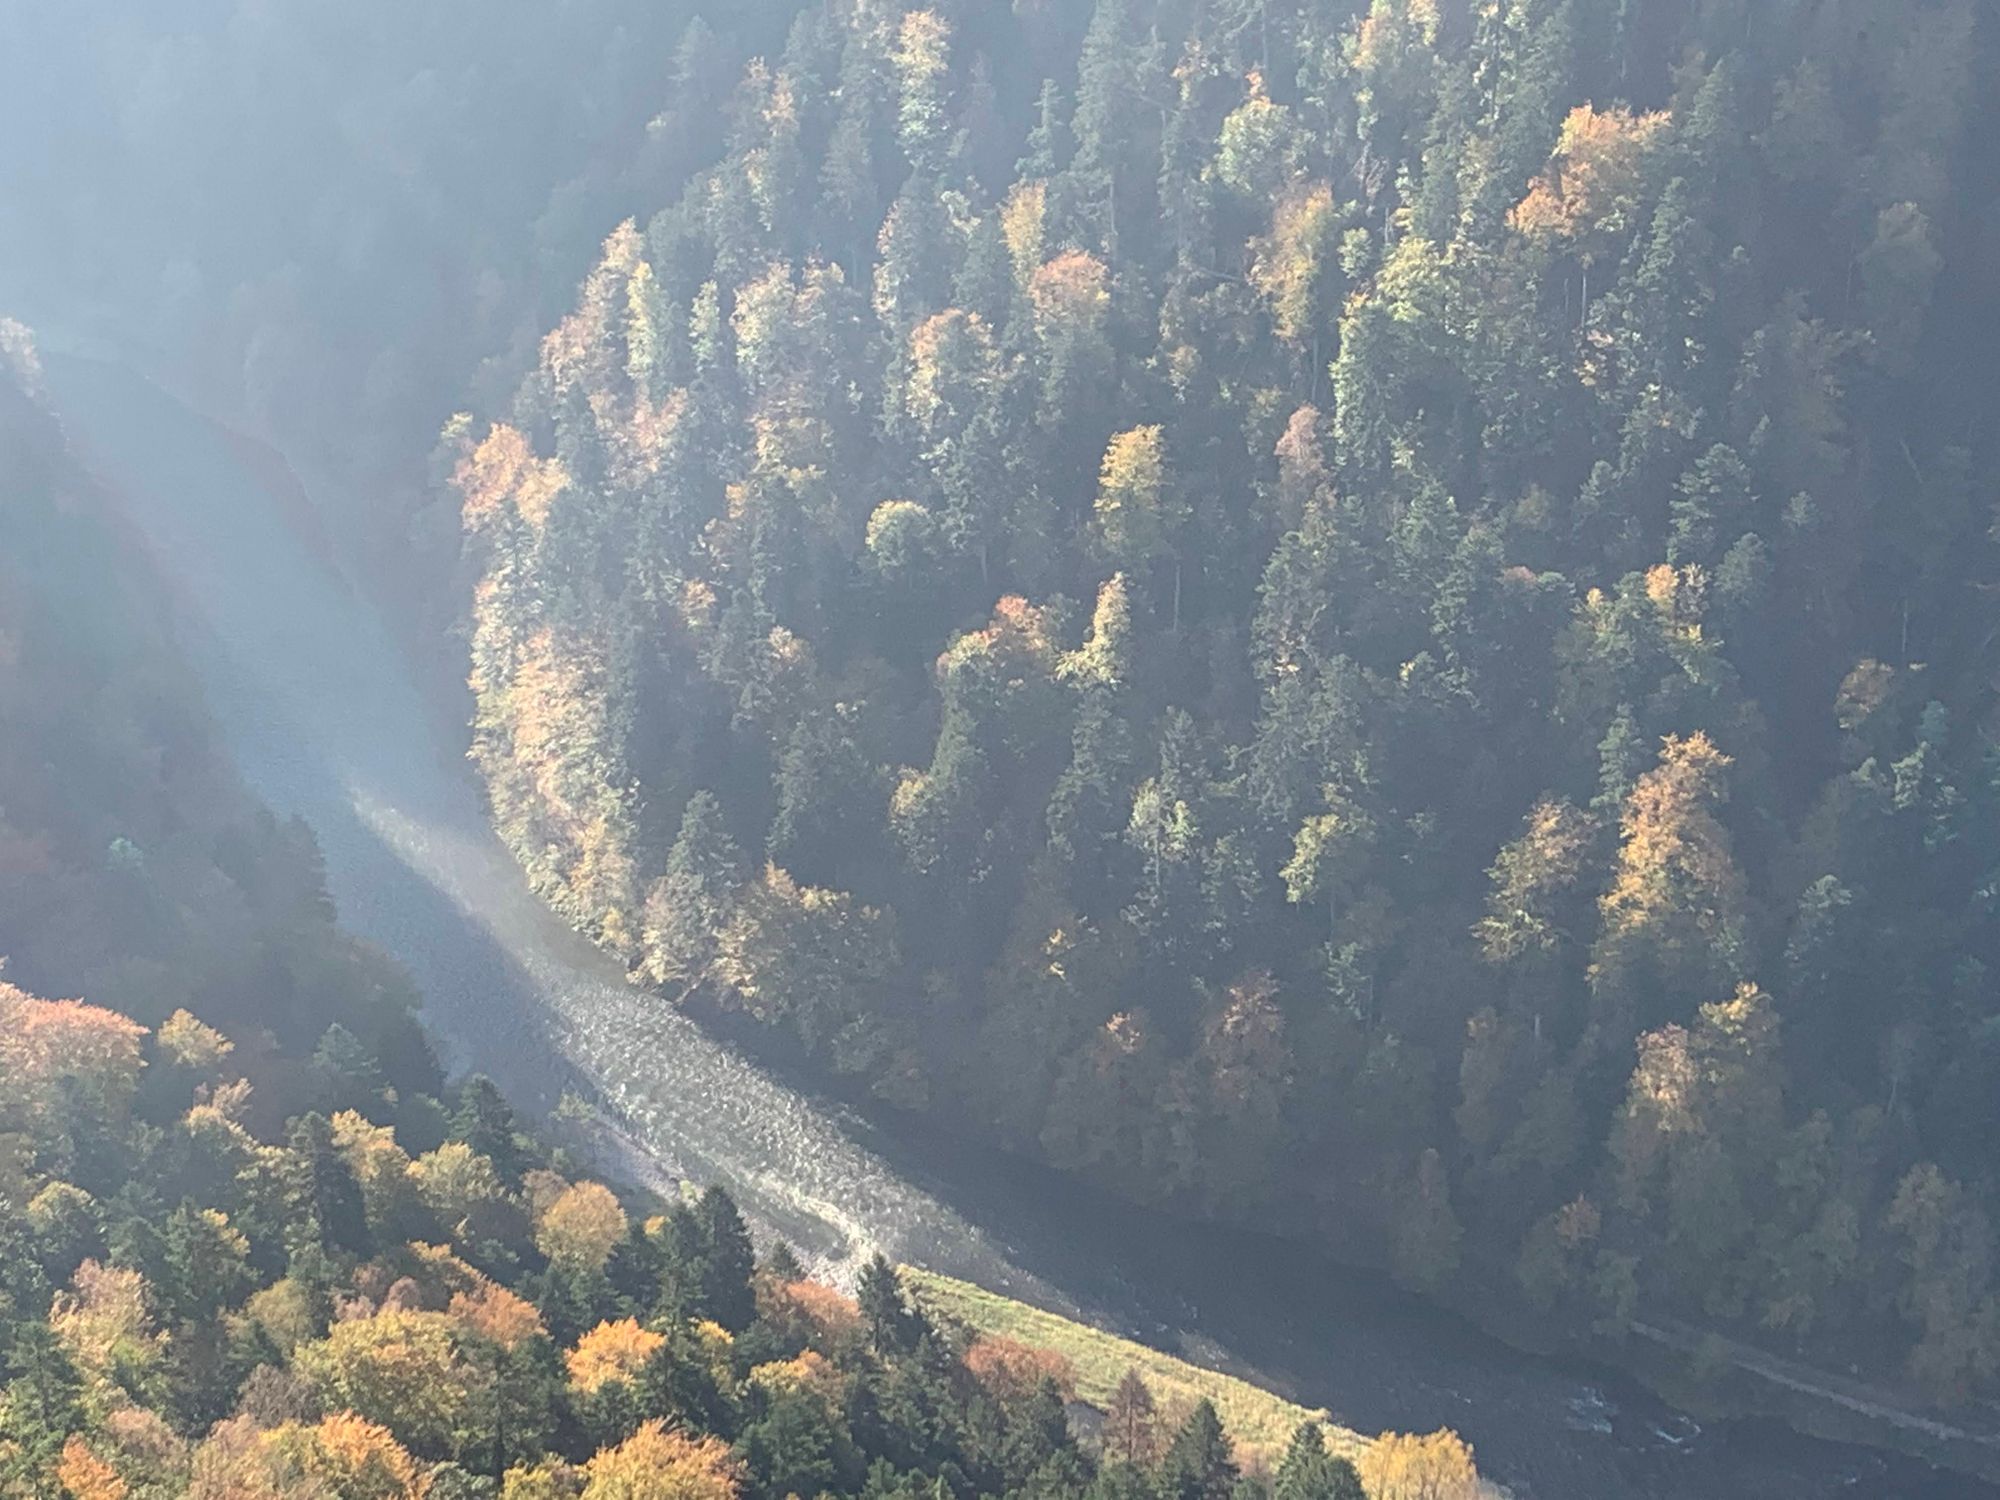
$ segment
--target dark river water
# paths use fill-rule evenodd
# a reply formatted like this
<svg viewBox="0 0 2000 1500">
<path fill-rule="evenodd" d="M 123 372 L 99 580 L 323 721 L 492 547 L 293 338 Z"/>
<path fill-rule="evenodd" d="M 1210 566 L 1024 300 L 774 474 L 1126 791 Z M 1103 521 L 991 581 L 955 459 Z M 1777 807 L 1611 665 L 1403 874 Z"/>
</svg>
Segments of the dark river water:
<svg viewBox="0 0 2000 1500">
<path fill-rule="evenodd" d="M 373 610 L 300 535 L 221 430 L 142 379 L 111 364 L 51 356 L 47 386 L 81 452 L 113 489 L 184 603 L 187 640 L 228 741 L 251 787 L 278 811 L 303 815 L 316 829 L 343 922 L 400 959 L 424 989 L 426 1020 L 451 1066 L 490 1073 L 523 1108 L 545 1112 L 572 1091 L 616 1124 L 600 1142 L 628 1178 L 724 1181 L 754 1221 L 837 1270 L 873 1249 L 1091 1320 L 1266 1383 L 1361 1430 L 1455 1428 L 1474 1444 L 1482 1471 L 1526 1500 L 1766 1500 L 1845 1495 L 1861 1500 L 1956 1500 L 2000 1491 L 1757 1423 L 1694 1424 L 1618 1378 L 1520 1354 L 1371 1276 L 1338 1267 L 1302 1248 L 1129 1211 L 1030 1166 L 930 1138 L 918 1123 L 872 1122 L 777 1078 L 624 982 L 621 970 L 545 911 L 490 833 L 455 743 L 438 731 L 403 657 Z"/>
</svg>

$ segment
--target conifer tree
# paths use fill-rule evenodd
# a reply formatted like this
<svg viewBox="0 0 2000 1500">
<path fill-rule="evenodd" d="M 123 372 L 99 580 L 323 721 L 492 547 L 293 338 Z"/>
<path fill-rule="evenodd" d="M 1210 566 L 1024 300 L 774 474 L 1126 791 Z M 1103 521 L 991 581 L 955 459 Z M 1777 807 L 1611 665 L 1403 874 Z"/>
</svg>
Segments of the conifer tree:
<svg viewBox="0 0 2000 1500">
<path fill-rule="evenodd" d="M 1159 1485 L 1162 1493 L 1180 1500 L 1229 1500 L 1238 1476 L 1231 1445 L 1213 1403 L 1206 1398 L 1199 1400 L 1168 1446 L 1160 1462 Z"/>
</svg>

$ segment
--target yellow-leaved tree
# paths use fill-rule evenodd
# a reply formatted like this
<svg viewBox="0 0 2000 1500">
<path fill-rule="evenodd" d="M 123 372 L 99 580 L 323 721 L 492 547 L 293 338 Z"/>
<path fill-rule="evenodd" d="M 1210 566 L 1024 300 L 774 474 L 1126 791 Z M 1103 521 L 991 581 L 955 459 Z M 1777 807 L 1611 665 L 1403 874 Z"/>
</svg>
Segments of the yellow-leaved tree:
<svg viewBox="0 0 2000 1500">
<path fill-rule="evenodd" d="M 1746 888 L 1718 813 L 1728 794 L 1724 774 L 1732 761 L 1702 732 L 1664 740 L 1657 766 L 1639 778 L 1621 812 L 1622 841 L 1613 883 L 1600 902 L 1602 929 L 1592 955 L 1591 983 L 1606 1008 L 1607 1044 L 1628 1044 L 1634 1016 L 1669 1012 L 1673 999 L 1732 992 L 1738 979 L 1746 922 Z"/>
<path fill-rule="evenodd" d="M 0 1078 L 7 1082 L 0 1094 L 0 1130 L 25 1130 L 31 1135 L 64 1125 L 64 1094 L 74 1090 L 115 1118 L 129 1108 L 143 1064 L 140 1045 L 147 1029 L 119 1013 L 78 1000 L 45 1001 L 0 981 Z"/>
<path fill-rule="evenodd" d="M 648 1361 L 666 1343 L 665 1336 L 641 1326 L 634 1317 L 620 1320 L 602 1322 L 584 1334 L 565 1358 L 572 1385 L 579 1391 L 592 1395 L 613 1381 L 634 1381 Z"/>
<path fill-rule="evenodd" d="M 440 1459 L 449 1455 L 456 1437 L 471 1422 L 481 1373 L 460 1351 L 460 1329 L 448 1314 L 436 1312 L 394 1309 L 333 1324 L 325 1338 L 298 1347 L 292 1364 L 325 1410 L 349 1410 L 370 1421 L 391 1425 L 419 1454 Z"/>
<path fill-rule="evenodd" d="M 1385 1433 L 1362 1456 L 1357 1465 L 1370 1500 L 1477 1500 L 1481 1490 L 1470 1446 L 1451 1430 L 1441 1429 L 1428 1435 Z"/>
<path fill-rule="evenodd" d="M 430 1477 L 388 1428 L 343 1410 L 312 1424 L 291 1421 L 263 1430 L 246 1414 L 218 1424 L 194 1454 L 188 1500 L 292 1500 L 306 1496 L 338 1496 L 342 1500 L 424 1500 Z"/>
<path fill-rule="evenodd" d="M 740 1469 L 728 1446 L 713 1437 L 690 1438 L 657 1420 L 645 1423 L 627 1441 L 599 1451 L 589 1462 L 583 1500 L 736 1500 L 740 1484 Z"/>
<path fill-rule="evenodd" d="M 1586 265 L 1630 241 L 1647 150 L 1669 121 L 1664 113 L 1636 115 L 1622 106 L 1599 111 L 1587 102 L 1570 111 L 1548 164 L 1510 215 L 1513 226 L 1531 240 L 1565 243 Z"/>
<path fill-rule="evenodd" d="M 627 1229 L 627 1219 L 614 1194 L 600 1183 L 584 1182 L 567 1188 L 540 1214 L 536 1227 L 536 1244 L 553 1264 L 572 1272 L 593 1273 L 602 1269 Z"/>
</svg>

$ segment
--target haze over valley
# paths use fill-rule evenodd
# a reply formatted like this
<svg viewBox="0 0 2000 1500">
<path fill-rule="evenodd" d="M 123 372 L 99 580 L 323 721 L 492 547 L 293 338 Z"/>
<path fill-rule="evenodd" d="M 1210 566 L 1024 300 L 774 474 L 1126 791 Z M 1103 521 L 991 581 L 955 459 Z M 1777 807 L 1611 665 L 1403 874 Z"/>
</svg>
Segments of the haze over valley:
<svg viewBox="0 0 2000 1500">
<path fill-rule="evenodd" d="M 2000 1092 L 1996 707 L 1994 19 L 1970 0 L 1639 0 L 749 5 L 718 14 L 605 0 L 493 13 L 454 2 L 429 9 L 209 4 L 0 17 L 31 75 L 0 107 L 0 1078 L 0 1490 L 25 1495 L 486 1495 L 1125 1500 L 1980 1494 L 2000 1470 L 1993 1132 Z"/>
</svg>

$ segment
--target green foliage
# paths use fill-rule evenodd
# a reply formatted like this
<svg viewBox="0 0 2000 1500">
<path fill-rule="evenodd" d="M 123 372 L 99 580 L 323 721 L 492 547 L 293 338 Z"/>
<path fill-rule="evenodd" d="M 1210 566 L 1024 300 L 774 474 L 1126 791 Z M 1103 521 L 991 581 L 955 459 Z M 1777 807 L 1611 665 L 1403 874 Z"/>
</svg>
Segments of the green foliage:
<svg viewBox="0 0 2000 1500">
<path fill-rule="evenodd" d="M 1101 0 L 1055 80 L 979 69 L 978 46 L 1049 57 L 1032 19 L 914 11 L 818 18 L 781 74 L 748 70 L 736 136 L 642 237 L 616 232 L 508 415 L 542 446 L 454 449 L 481 587 L 473 622 L 487 774 L 501 831 L 571 914 L 629 955 L 618 891 L 650 882 L 639 968 L 670 994 L 748 1010 L 896 1102 L 952 1113 L 1136 1198 L 1246 1217 L 1354 1224 L 1354 1249 L 1438 1291 L 1512 1283 L 1581 1331 L 1647 1312 L 1772 1337 L 1842 1366 L 1920 1347 L 1935 1391 L 1987 1390 L 1984 1259 L 1898 1264 L 1877 1253 L 1900 1183 L 1928 1163 L 1988 1221 L 1995 927 L 1990 642 L 1968 613 L 2000 575 L 1971 477 L 1987 462 L 1995 284 L 1957 198 L 1977 189 L 1974 96 L 1993 74 L 1990 18 L 1950 3 L 1877 48 L 1817 25 L 1743 28 L 1723 9 L 1429 5 L 1172 7 Z M 694 370 L 620 356 L 610 313 L 633 284 L 715 302 Z M 741 211 L 794 115 L 826 123 L 784 138 L 821 191 Z M 503 535 L 485 520 L 502 470 L 528 525 Z M 1802 1167 L 1822 1120 L 1842 1169 Z M 1966 1347 L 1941 1346 L 1947 1304 Z M 551 463 L 573 488 L 550 509 Z"/>
<path fill-rule="evenodd" d="M 1874 1375 L 1914 1373 L 1943 1401 L 1992 1395 L 1996 891 L 1991 519 L 1995 290 L 1980 217 L 1997 41 L 1990 7 L 1937 0 L 1882 28 L 1741 6 L 1095 3 L 1058 26 L 1045 7 L 735 6 L 722 36 L 666 7 L 591 0 L 556 17 L 352 6 L 302 47 L 295 28 L 105 16 L 24 34 L 51 86 L 10 95 L 4 266 L 35 281 L 70 267 L 150 342 L 211 348 L 257 418 L 364 471 L 402 473 L 481 356 L 540 350 L 511 404 L 508 357 L 482 370 L 476 400 L 502 423 L 453 422 L 435 460 L 452 493 L 356 508 L 392 588 L 435 601 L 457 508 L 468 525 L 476 756 L 502 834 L 552 900 L 664 992 L 785 1025 L 823 1063 L 1150 1201 L 1353 1230 L 1351 1249 L 1447 1290 L 1519 1282 L 1574 1328 L 1678 1316 Z M 13 978 L 160 1023 L 184 1007 L 245 1045 L 253 1141 L 279 1141 L 287 1098 L 381 1117 L 437 1084 L 409 1037 L 404 986 L 332 933 L 309 834 L 260 818 L 213 764 L 184 674 L 149 648 L 164 614 L 64 481 L 50 423 L 10 389 L 0 429 L 7 490 L 0 604 L 0 904 Z M 255 1263 L 282 1224 L 300 1261 L 365 1253 L 367 1189 L 311 1129 L 274 1164 L 213 1122 L 167 1180 L 226 1179 Z M 100 1205 L 109 1249 L 163 1275 L 164 1229 L 120 1209 L 125 1093 L 62 1085 L 30 1169 Z M 434 1175 L 479 1265 L 534 1258 L 515 1131 L 478 1104 Z M 197 186 L 268 184 L 265 152 L 315 165 L 216 240 L 212 191 L 178 191 L 160 160 L 198 162 Z M 62 1194 L 36 1230 L 35 1265 L 61 1280 L 97 1246 Z M 101 172 L 48 172 L 50 121 L 87 120 Z M 74 237 L 110 200 L 150 233 Z M 556 1279 L 562 1317 L 589 1317 L 603 1288 Z M 576 308 L 538 343 L 548 288 L 570 281 Z M 350 224 L 331 266 L 296 225 Z M 396 295 L 422 263 L 430 319 Z M 158 1116 L 169 1068 L 131 1106 Z"/>
</svg>

